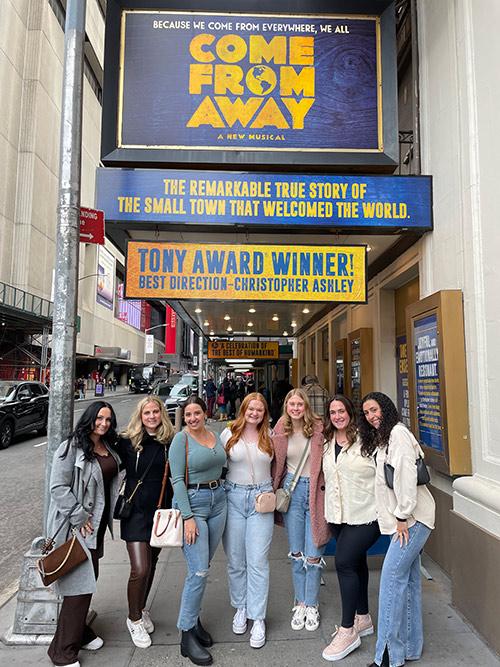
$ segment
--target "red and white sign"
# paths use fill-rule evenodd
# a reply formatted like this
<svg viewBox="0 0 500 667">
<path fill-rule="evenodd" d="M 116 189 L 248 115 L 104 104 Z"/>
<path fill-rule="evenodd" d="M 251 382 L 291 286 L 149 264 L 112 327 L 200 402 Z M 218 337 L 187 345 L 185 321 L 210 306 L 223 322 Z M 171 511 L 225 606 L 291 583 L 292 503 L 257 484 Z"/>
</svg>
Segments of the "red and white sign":
<svg viewBox="0 0 500 667">
<path fill-rule="evenodd" d="M 104 245 L 104 211 L 81 207 L 80 210 L 80 242 Z"/>
<path fill-rule="evenodd" d="M 166 316 L 165 339 L 165 354 L 176 354 L 176 313 L 171 307 L 167 305 L 166 308 Z"/>
</svg>

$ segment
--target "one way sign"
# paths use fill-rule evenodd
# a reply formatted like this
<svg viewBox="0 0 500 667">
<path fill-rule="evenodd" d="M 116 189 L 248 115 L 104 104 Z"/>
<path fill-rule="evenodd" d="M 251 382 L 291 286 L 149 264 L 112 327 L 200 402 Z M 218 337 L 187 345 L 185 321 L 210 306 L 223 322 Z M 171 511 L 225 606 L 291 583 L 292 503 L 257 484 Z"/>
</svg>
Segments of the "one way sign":
<svg viewBox="0 0 500 667">
<path fill-rule="evenodd" d="M 80 242 L 85 243 L 90 243 L 104 245 L 104 211 L 81 207 L 80 210 Z"/>
</svg>

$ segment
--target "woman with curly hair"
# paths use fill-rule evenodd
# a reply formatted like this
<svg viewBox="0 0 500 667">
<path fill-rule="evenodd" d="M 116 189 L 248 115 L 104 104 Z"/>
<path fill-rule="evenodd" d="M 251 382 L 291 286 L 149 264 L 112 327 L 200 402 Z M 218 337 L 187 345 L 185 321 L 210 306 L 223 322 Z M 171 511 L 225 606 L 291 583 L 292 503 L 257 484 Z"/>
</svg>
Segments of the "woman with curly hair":
<svg viewBox="0 0 500 667">
<path fill-rule="evenodd" d="M 420 555 L 434 526 L 435 504 L 432 495 L 425 485 L 418 485 L 416 460 L 423 456 L 423 452 L 414 436 L 400 420 L 396 407 L 389 397 L 379 392 L 371 392 L 363 398 L 360 431 L 362 451 L 368 455 L 376 455 L 377 466 L 376 471 L 375 498 L 380 532 L 393 536 L 382 567 L 379 596 L 378 631 L 375 659 L 370 667 L 398 667 L 405 664 L 405 660 L 418 660 L 421 656 L 423 645 L 422 605 L 421 594 Z M 387 485 L 384 470 L 384 463 L 391 465 L 394 471 L 392 489 Z"/>
<path fill-rule="evenodd" d="M 335 395 L 327 403 L 324 435 L 326 440 L 323 457 L 323 467 L 325 479 L 325 518 L 329 523 L 336 541 L 335 563 L 342 603 L 342 621 L 333 636 L 333 640 L 323 652 L 323 658 L 329 661 L 341 660 L 361 645 L 361 637 L 374 633 L 368 605 L 368 579 L 367 552 L 380 536 L 375 505 L 375 460 L 361 451 L 361 442 L 358 435 L 354 405 L 350 399 L 342 395 Z"/>
<path fill-rule="evenodd" d="M 61 546 L 69 537 L 72 529 L 76 529 L 76 535 L 87 555 L 87 559 L 56 582 L 55 587 L 63 599 L 56 630 L 47 653 L 55 666 L 79 667 L 78 654 L 80 649 L 99 650 L 105 642 L 85 623 L 92 596 L 96 589 L 99 567 L 99 560 L 103 555 L 104 536 L 107 526 L 112 531 L 113 509 L 117 499 L 119 483 L 118 471 L 120 460 L 111 448 L 117 438 L 115 414 L 111 405 L 104 401 L 95 401 L 87 407 L 67 440 L 62 443 L 54 455 L 50 483 L 50 503 L 47 521 L 48 534 L 52 536 L 59 530 L 55 542 L 55 547 Z"/>
<path fill-rule="evenodd" d="M 220 435 L 226 451 L 228 470 L 224 486 L 227 493 L 228 510 L 223 543 L 228 562 L 228 575 L 231 604 L 236 610 L 232 625 L 234 634 L 245 634 L 247 627 L 247 619 L 254 620 L 250 636 L 250 646 L 257 649 L 265 645 L 265 620 L 269 587 L 269 564 L 268 557 L 274 526 L 274 512 L 261 513 L 256 511 L 255 500 L 260 493 L 273 491 L 270 471 L 273 452 L 269 426 L 269 412 L 266 400 L 260 393 L 252 392 L 243 399 L 237 419 Z"/>
<path fill-rule="evenodd" d="M 291 560 L 295 599 L 291 624 L 292 629 L 315 631 L 320 625 L 319 594 L 324 547 L 330 538 L 330 531 L 324 516 L 325 488 L 322 467 L 323 441 L 323 426 L 319 417 L 312 412 L 307 396 L 302 389 L 293 389 L 285 397 L 282 416 L 276 425 L 272 439 L 275 455 L 272 466 L 273 489 L 290 487 L 296 472 L 300 473 L 288 509 L 283 517 L 289 544 L 289 556 Z"/>
<path fill-rule="evenodd" d="M 151 645 L 150 633 L 154 632 L 154 625 L 146 607 L 146 603 L 153 580 L 159 555 L 161 550 L 150 546 L 149 542 L 152 530 L 154 514 L 159 500 L 168 453 L 168 449 L 174 434 L 174 429 L 170 421 L 162 401 L 156 396 L 151 395 L 144 398 L 138 403 L 123 434 L 116 446 L 126 472 L 125 498 L 129 498 L 133 494 L 131 515 L 127 518 L 121 519 L 121 537 L 126 543 L 131 568 L 127 588 L 128 606 L 129 610 L 126 624 L 133 642 L 137 647 L 146 648 Z M 172 495 L 168 484 L 162 507 L 166 508 L 171 506 Z"/>
</svg>

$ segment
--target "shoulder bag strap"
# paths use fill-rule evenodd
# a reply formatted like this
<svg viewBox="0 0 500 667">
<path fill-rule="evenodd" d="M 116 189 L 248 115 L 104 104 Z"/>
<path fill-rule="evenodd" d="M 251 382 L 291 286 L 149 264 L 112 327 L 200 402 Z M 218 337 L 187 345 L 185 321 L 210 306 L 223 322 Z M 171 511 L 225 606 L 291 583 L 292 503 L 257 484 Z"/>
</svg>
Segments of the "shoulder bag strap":
<svg viewBox="0 0 500 667">
<path fill-rule="evenodd" d="M 253 464 L 248 448 L 246 441 L 240 435 L 240 438 L 243 443 L 247 458 L 250 464 L 252 482 L 255 487 L 255 473 Z"/>
<path fill-rule="evenodd" d="M 146 469 L 138 481 L 134 489 L 127 500 L 130 503 L 139 488 L 142 484 L 145 478 L 152 466 L 158 454 L 160 448 L 158 447 Z"/>
<path fill-rule="evenodd" d="M 185 454 L 185 483 L 186 489 L 187 491 L 189 481 L 188 464 L 188 451 L 189 447 L 188 446 L 188 435 L 189 434 L 185 433 L 186 437 Z"/>
<path fill-rule="evenodd" d="M 309 454 L 309 447 L 311 439 L 309 438 L 306 443 L 300 461 L 289 486 L 288 489 L 292 494 L 297 483 L 306 461 Z"/>
<path fill-rule="evenodd" d="M 161 509 L 165 493 L 167 480 L 168 476 L 169 464 L 168 458 L 166 456 L 166 446 L 165 448 L 165 466 L 161 489 L 159 498 L 157 506 L 157 509 Z"/>
</svg>

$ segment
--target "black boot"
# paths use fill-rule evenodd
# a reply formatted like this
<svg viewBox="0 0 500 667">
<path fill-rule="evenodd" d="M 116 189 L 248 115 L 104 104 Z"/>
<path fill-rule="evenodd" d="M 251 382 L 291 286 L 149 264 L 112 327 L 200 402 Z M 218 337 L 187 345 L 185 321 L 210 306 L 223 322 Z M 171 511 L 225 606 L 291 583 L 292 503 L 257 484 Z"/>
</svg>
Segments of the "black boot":
<svg viewBox="0 0 500 667">
<path fill-rule="evenodd" d="M 382 662 L 380 666 L 375 662 L 370 663 L 367 667 L 390 667 L 390 664 L 388 650 L 386 645 L 386 647 L 384 651 Z"/>
<path fill-rule="evenodd" d="M 181 655 L 190 659 L 195 665 L 211 665 L 213 661 L 211 654 L 199 643 L 196 632 L 196 626 L 187 631 L 182 631 L 180 649 Z"/>
<path fill-rule="evenodd" d="M 200 645 L 207 648 L 213 646 L 213 640 L 209 632 L 204 629 L 199 618 L 198 617 L 197 624 L 195 630 L 198 641 Z"/>
</svg>

